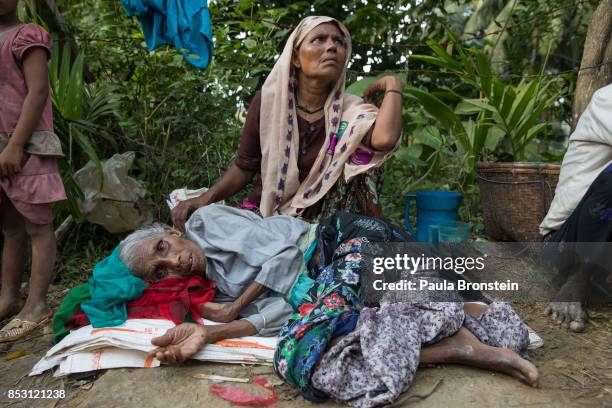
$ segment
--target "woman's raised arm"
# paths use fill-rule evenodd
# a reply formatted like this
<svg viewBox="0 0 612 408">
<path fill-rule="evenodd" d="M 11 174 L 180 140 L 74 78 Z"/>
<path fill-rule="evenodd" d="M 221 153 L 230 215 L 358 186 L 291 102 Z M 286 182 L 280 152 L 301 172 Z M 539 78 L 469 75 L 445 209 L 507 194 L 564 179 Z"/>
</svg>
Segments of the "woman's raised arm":
<svg viewBox="0 0 612 408">
<path fill-rule="evenodd" d="M 372 83 L 364 92 L 364 98 L 368 103 L 375 92 L 384 92 L 383 99 L 376 120 L 371 140 L 371 147 L 377 150 L 384 151 L 390 150 L 394 147 L 401 134 L 403 125 L 402 113 L 403 105 L 403 85 L 401 81 L 393 76 L 386 76 Z"/>
</svg>

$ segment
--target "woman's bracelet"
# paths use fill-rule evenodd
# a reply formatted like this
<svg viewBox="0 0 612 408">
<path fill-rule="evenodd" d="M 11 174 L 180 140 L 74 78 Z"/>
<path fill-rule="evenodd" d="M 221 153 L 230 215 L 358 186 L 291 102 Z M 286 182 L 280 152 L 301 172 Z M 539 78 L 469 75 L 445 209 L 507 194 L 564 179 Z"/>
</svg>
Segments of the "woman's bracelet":
<svg viewBox="0 0 612 408">
<path fill-rule="evenodd" d="M 390 90 L 386 90 L 384 93 L 384 94 L 391 93 L 396 93 L 402 96 L 403 98 L 403 92 L 399 90 L 391 89 Z"/>
</svg>

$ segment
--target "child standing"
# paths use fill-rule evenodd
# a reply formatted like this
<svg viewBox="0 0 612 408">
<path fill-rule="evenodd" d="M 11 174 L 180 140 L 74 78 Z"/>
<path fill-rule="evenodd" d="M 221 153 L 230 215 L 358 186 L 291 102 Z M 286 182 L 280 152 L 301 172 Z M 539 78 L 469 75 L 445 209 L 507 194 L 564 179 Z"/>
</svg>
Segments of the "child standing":
<svg viewBox="0 0 612 408">
<path fill-rule="evenodd" d="M 17 316 L 0 330 L 0 342 L 14 341 L 30 333 L 48 321 L 51 312 L 45 298 L 52 278 L 56 252 L 56 245 L 53 227 L 53 203 L 66 198 L 63 184 L 57 167 L 56 158 L 62 156 L 60 141 L 53 131 L 53 126 L 47 64 L 52 45 L 48 33 L 38 25 L 20 23 L 16 13 L 18 0 L 0 0 L 0 221 L 4 238 L 0 299 L 0 320 L 18 312 Z M 32 246 L 32 257 L 28 296 L 25 304 L 19 312 L 19 293 L 28 237 Z"/>
</svg>

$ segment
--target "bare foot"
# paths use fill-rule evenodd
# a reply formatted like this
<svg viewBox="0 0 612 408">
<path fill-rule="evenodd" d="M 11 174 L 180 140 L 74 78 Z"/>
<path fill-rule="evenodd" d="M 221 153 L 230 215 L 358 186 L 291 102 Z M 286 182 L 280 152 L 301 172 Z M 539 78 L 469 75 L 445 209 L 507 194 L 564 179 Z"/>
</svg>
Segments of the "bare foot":
<svg viewBox="0 0 612 408">
<path fill-rule="evenodd" d="M 0 321 L 6 318 L 16 314 L 19 310 L 19 298 L 0 297 Z"/>
<path fill-rule="evenodd" d="M 34 322 L 39 322 L 50 315 L 51 311 L 49 307 L 44 303 L 40 304 L 33 306 L 25 305 L 16 317 L 17 317 L 23 320 Z"/>
<path fill-rule="evenodd" d="M 524 359 L 512 350 L 489 346 L 479 341 L 467 328 L 461 327 L 456 334 L 432 345 L 423 347 L 420 360 L 420 364 L 448 363 L 461 364 L 501 372 L 512 376 L 529 385 L 534 387 L 538 385 L 539 374 L 537 368 L 530 362 Z"/>
<path fill-rule="evenodd" d="M 564 328 L 569 329 L 575 332 L 583 332 L 586 327 L 586 312 L 581 302 L 551 302 L 544 311 L 544 315 L 550 315 L 554 321 L 555 320 Z"/>
<path fill-rule="evenodd" d="M 583 332 L 586 327 L 586 310 L 584 306 L 584 300 L 586 296 L 588 281 L 586 274 L 578 272 L 569 277 L 565 284 L 560 289 L 554 301 L 549 304 L 544 311 L 545 315 L 549 316 L 563 327 L 575 332 Z"/>
</svg>

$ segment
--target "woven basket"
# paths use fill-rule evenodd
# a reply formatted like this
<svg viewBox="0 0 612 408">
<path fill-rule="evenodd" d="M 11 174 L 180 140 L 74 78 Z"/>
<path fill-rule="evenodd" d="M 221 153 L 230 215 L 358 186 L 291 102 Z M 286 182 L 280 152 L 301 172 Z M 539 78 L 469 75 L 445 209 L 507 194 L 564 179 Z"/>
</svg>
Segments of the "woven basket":
<svg viewBox="0 0 612 408">
<path fill-rule="evenodd" d="M 532 241 L 537 239 L 539 226 L 546 214 L 553 198 L 560 171 L 560 164 L 528 163 L 523 162 L 509 163 L 478 162 L 477 167 L 477 174 L 484 214 L 484 222 L 487 235 L 493 239 L 505 241 Z"/>
</svg>

